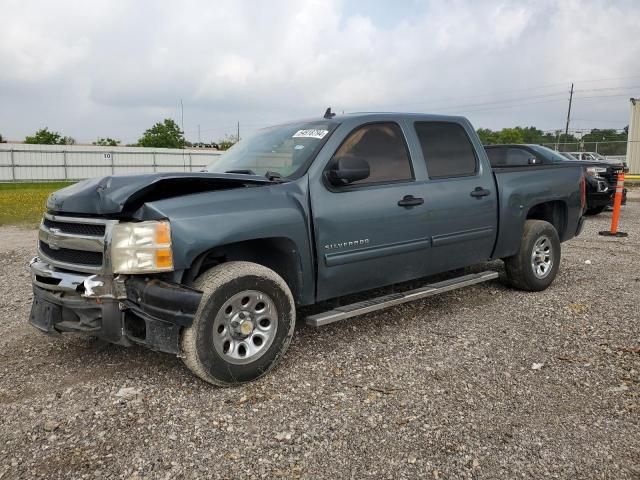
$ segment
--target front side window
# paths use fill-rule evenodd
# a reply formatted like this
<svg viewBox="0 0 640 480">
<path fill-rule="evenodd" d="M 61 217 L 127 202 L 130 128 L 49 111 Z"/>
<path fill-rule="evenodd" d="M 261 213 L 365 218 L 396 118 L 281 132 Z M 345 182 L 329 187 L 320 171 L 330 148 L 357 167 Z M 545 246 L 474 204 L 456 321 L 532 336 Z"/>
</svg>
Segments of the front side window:
<svg viewBox="0 0 640 480">
<path fill-rule="evenodd" d="M 357 185 L 394 182 L 411 180 L 413 177 L 409 155 L 402 131 L 396 123 L 376 123 L 362 126 L 352 132 L 337 150 L 334 156 L 334 160 L 342 158 L 357 157 L 366 160 L 369 165 L 370 175 L 366 179 L 354 181 L 349 185 Z"/>
<path fill-rule="evenodd" d="M 430 178 L 441 178 L 467 176 L 475 175 L 477 171 L 477 162 L 474 149 L 463 127 L 457 123 L 439 122 L 416 122 L 415 127 L 426 164 L 427 170 Z"/>
<path fill-rule="evenodd" d="M 535 157 L 532 153 L 524 149 L 518 148 L 509 148 L 507 154 L 507 160 L 506 162 L 507 166 L 524 166 L 529 165 L 529 160 Z"/>
</svg>

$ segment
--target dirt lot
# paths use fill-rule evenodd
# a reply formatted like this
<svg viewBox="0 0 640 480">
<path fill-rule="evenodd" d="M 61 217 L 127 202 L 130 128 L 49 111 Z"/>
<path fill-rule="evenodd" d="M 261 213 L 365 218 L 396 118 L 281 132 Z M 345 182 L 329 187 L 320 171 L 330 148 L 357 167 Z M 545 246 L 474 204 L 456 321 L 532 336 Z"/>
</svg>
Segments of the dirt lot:
<svg viewBox="0 0 640 480">
<path fill-rule="evenodd" d="M 233 389 L 214 389 L 191 375 L 177 358 L 137 348 L 125 349 L 74 336 L 50 339 L 26 325 L 31 295 L 26 263 L 33 254 L 35 231 L 0 227 L 0 478 L 416 478 L 640 478 L 640 260 L 640 202 L 632 202 L 623 210 L 622 229 L 631 233 L 628 239 L 599 238 L 597 231 L 608 227 L 610 212 L 588 220 L 584 233 L 564 246 L 560 275 L 550 290 L 535 294 L 512 291 L 497 281 L 316 330 L 300 325 L 282 366 L 257 383 Z M 124 386 L 134 389 L 123 397 L 117 394 Z"/>
</svg>

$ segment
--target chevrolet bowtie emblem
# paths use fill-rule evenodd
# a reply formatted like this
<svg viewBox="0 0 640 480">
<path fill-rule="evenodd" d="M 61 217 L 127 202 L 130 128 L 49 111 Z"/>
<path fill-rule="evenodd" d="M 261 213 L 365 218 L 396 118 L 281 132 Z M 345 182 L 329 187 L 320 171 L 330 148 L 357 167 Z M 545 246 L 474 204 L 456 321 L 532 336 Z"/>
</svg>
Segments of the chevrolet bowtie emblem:
<svg viewBox="0 0 640 480">
<path fill-rule="evenodd" d="M 57 250 L 60 248 L 58 244 L 58 239 L 56 235 L 60 233 L 60 229 L 56 228 L 50 228 L 49 231 L 50 232 L 48 236 L 48 244 L 51 249 Z"/>
</svg>

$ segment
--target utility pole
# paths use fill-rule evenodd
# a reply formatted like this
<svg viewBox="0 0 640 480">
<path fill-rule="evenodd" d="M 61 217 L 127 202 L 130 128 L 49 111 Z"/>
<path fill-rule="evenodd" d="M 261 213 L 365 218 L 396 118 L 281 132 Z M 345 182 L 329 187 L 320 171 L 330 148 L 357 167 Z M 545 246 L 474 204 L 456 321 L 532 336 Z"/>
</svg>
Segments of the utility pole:
<svg viewBox="0 0 640 480">
<path fill-rule="evenodd" d="M 237 134 L 236 141 L 237 143 L 240 139 L 240 125 L 238 120 L 237 125 Z"/>
<path fill-rule="evenodd" d="M 569 102 L 568 109 L 566 125 L 565 132 L 565 141 L 567 140 L 568 136 L 568 131 L 570 120 L 571 109 L 572 103 L 572 98 L 574 89 L 574 85 L 572 82 L 571 86 Z"/>
<path fill-rule="evenodd" d="M 201 137 L 200 124 L 198 124 L 198 142 L 199 146 L 201 142 Z"/>
<path fill-rule="evenodd" d="M 184 151 L 185 146 L 184 127 L 184 116 L 183 101 L 181 97 L 180 101 L 181 113 L 181 127 L 183 139 L 183 148 L 182 146 L 183 152 L 182 151 L 183 160 L 183 168 L 186 172 L 186 161 Z"/>
<path fill-rule="evenodd" d="M 184 100 L 180 99 L 181 117 L 181 128 L 183 132 L 183 136 L 184 134 L 184 114 L 183 101 Z"/>
</svg>

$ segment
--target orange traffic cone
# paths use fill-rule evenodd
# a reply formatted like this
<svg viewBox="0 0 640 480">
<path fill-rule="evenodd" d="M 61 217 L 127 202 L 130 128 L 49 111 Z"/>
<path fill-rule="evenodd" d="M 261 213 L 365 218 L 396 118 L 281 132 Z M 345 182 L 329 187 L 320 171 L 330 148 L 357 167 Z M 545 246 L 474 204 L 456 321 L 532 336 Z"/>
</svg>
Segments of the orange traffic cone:
<svg viewBox="0 0 640 480">
<path fill-rule="evenodd" d="M 617 176 L 617 181 L 615 194 L 613 211 L 612 220 L 611 224 L 610 231 L 600 231 L 599 234 L 605 236 L 623 237 L 627 237 L 629 235 L 627 233 L 618 231 L 618 226 L 620 211 L 622 203 L 623 192 L 624 186 L 624 171 L 620 171 Z"/>
</svg>

